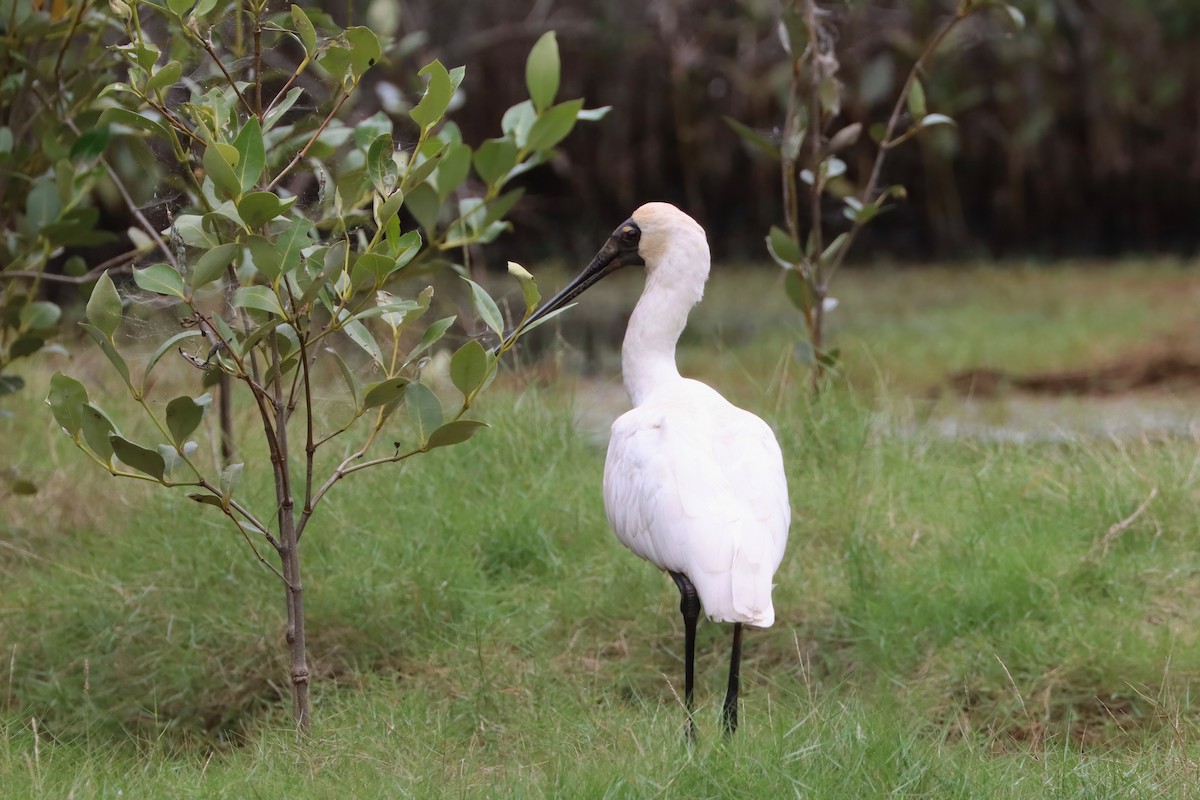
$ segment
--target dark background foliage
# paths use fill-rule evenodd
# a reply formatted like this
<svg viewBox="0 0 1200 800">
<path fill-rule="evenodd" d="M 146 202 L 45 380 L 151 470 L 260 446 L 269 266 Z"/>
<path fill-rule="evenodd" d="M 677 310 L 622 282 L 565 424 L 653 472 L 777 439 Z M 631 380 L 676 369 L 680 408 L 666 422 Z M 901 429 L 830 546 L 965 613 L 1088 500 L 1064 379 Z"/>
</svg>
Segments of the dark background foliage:
<svg viewBox="0 0 1200 800">
<path fill-rule="evenodd" d="M 1200 4 L 1194 0 L 1018 0 L 1028 25 L 1015 33 L 1002 13 L 981 14 L 942 50 L 925 80 L 930 109 L 955 116 L 958 129 L 936 128 L 891 154 L 882 183 L 905 183 L 909 200 L 866 230 L 856 260 L 888 256 L 910 259 L 1029 255 L 1049 257 L 1154 252 L 1193 253 L 1200 239 L 1193 212 L 1200 197 Z M 563 96 L 585 96 L 589 106 L 612 104 L 610 117 L 571 136 L 555 168 L 529 175 L 531 195 L 518 214 L 522 234 L 506 239 L 514 254 L 528 259 L 567 251 L 577 258 L 641 202 L 661 198 L 681 205 L 708 226 L 719 255 L 760 257 L 763 230 L 781 218 L 777 165 L 749 154 L 721 117 L 727 114 L 769 134 L 784 116 L 779 102 L 788 76 L 786 58 L 775 32 L 775 0 L 580 0 L 530 3 L 507 0 L 415 0 L 401 4 L 397 37 L 417 33 L 409 64 L 398 61 L 379 75 L 400 77 L 431 55 L 468 67 L 470 102 L 454 115 L 469 140 L 491 135 L 499 114 L 521 96 L 523 57 L 532 41 L 547 28 L 558 30 L 564 63 Z M 839 34 L 840 75 L 846 86 L 845 122 L 883 120 L 918 49 L 954 5 L 930 0 L 829 3 Z M 870 144 L 864 141 L 847 158 L 852 173 L 864 171 Z M 379 11 L 363 3 L 353 11 L 369 23 Z"/>
</svg>

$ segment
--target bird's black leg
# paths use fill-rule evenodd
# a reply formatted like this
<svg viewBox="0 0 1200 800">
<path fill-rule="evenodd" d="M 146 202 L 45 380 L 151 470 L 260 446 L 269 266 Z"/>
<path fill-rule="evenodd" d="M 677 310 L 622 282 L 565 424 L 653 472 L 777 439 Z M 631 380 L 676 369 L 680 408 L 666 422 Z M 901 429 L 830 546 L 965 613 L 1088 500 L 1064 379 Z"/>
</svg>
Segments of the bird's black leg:
<svg viewBox="0 0 1200 800">
<path fill-rule="evenodd" d="M 694 586 L 685 574 L 674 572 L 669 572 L 681 592 L 680 610 L 683 616 L 685 628 L 685 701 L 688 713 L 687 726 L 687 736 L 689 741 L 695 741 L 695 730 L 692 718 L 694 683 L 694 664 L 696 629 L 701 606 L 699 598 Z"/>
<path fill-rule="evenodd" d="M 740 658 L 742 635 L 742 623 L 734 623 L 734 629 L 727 694 L 723 705 L 723 718 L 725 734 L 730 737 L 737 729 L 737 704 L 740 682 Z"/>
</svg>

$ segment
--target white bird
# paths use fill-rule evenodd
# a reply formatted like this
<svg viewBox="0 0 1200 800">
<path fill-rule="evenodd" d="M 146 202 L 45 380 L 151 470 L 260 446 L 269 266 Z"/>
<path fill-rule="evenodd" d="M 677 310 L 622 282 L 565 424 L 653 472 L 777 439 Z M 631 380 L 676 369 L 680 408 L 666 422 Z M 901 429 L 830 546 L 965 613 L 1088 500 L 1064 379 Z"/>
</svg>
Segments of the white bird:
<svg viewBox="0 0 1200 800">
<path fill-rule="evenodd" d="M 701 299 L 711 264 L 705 230 L 690 217 L 668 203 L 648 203 L 618 227 L 585 270 L 530 318 L 529 324 L 562 307 L 600 279 L 629 264 L 646 266 L 646 286 L 631 316 L 622 347 L 622 374 L 633 408 L 613 422 L 605 469 L 604 494 L 607 517 L 618 539 L 633 552 L 670 574 L 680 590 L 685 633 L 685 688 L 689 738 L 695 734 L 692 719 L 696 625 L 701 607 L 711 620 L 734 623 L 728 688 L 722 712 L 726 733 L 736 730 L 742 624 L 765 628 L 773 625 L 772 582 L 784 552 L 791 516 L 781 450 L 770 427 L 757 416 L 733 405 L 706 384 L 679 375 L 674 352 L 691 308 Z"/>
</svg>

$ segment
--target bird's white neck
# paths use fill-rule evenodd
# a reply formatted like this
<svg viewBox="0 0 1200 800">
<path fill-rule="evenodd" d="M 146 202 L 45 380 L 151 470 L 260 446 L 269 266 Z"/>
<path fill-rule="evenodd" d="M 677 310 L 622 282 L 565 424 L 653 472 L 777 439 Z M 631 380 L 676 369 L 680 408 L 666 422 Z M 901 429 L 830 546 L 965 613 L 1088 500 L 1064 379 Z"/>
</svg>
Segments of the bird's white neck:
<svg viewBox="0 0 1200 800">
<path fill-rule="evenodd" d="M 707 275 L 707 252 L 704 252 L 704 271 L 698 281 L 679 280 L 675 270 L 663 263 L 648 271 L 645 288 L 629 320 L 622 348 L 622 375 L 627 392 L 634 406 L 641 405 L 653 392 L 681 379 L 676 362 L 676 344 L 686 325 L 689 312 L 702 296 L 704 279 Z M 687 257 L 681 253 L 676 257 Z"/>
</svg>

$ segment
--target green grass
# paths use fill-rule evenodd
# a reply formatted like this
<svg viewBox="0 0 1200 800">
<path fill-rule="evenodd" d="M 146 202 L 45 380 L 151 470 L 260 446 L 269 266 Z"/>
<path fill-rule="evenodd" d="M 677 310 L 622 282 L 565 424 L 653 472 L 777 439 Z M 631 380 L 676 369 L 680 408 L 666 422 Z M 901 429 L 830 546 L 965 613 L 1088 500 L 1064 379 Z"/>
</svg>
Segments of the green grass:
<svg viewBox="0 0 1200 800">
<path fill-rule="evenodd" d="M 1196 439 L 1184 436 L 1011 441 L 948 437 L 904 395 L 951 352 L 1014 356 L 1018 367 L 1075 363 L 1105 329 L 1104 353 L 1165 331 L 1174 309 L 1146 311 L 1156 288 L 1183 279 L 1176 269 L 1126 267 L 1102 276 L 1071 270 L 1019 273 L 1011 295 L 1035 294 L 1036 333 L 1011 330 L 1013 309 L 994 300 L 1008 283 L 1000 271 L 847 275 L 842 339 L 855 383 L 806 400 L 802 372 L 777 370 L 787 315 L 763 316 L 751 336 L 732 334 L 733 292 L 715 283 L 684 361 L 776 425 L 786 455 L 795 520 L 776 592 L 777 626 L 747 633 L 741 731 L 725 744 L 717 726 L 729 631 L 701 625 L 697 684 L 699 743 L 690 754 L 682 741 L 682 634 L 673 584 L 623 549 L 607 530 L 599 490 L 604 450 L 573 424 L 570 385 L 523 388 L 508 379 L 484 409 L 494 426 L 463 447 L 439 451 L 399 469 L 368 471 L 338 485 L 304 540 L 315 722 L 311 741 L 297 742 L 289 727 L 281 588 L 212 509 L 92 470 L 39 406 L 48 372 L 34 372 L 0 424 L 0 438 L 42 488 L 34 498 L 4 496 L 0 539 L 0 795 L 15 797 L 842 797 L 1035 798 L 1192 797 L 1200 748 L 1197 701 L 1200 481 Z M 247 497 L 266 499 L 266 476 L 250 467 Z M 1111 534 L 1154 490 L 1156 496 L 1128 526 Z M 907 288 L 929 302 L 910 311 Z M 1024 353 L 1035 338 L 1051 352 Z M 85 357 L 71 372 L 97 368 Z"/>
</svg>

